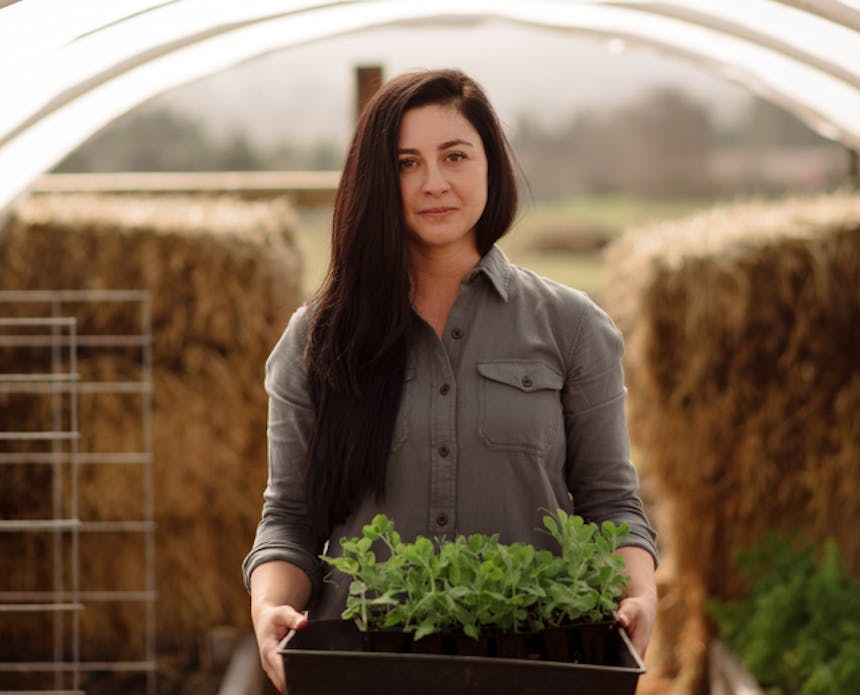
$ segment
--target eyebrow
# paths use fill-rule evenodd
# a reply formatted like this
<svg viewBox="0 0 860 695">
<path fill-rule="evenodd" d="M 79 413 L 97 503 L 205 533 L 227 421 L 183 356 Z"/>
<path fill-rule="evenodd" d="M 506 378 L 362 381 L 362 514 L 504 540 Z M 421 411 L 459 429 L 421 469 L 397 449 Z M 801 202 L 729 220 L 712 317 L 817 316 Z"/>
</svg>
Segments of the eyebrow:
<svg viewBox="0 0 860 695">
<path fill-rule="evenodd" d="M 470 147 L 474 147 L 473 143 L 462 139 L 454 139 L 449 141 L 446 141 L 440 144 L 437 149 L 441 151 L 454 146 L 463 145 Z M 398 148 L 398 154 L 418 154 L 418 150 L 414 148 Z"/>
</svg>

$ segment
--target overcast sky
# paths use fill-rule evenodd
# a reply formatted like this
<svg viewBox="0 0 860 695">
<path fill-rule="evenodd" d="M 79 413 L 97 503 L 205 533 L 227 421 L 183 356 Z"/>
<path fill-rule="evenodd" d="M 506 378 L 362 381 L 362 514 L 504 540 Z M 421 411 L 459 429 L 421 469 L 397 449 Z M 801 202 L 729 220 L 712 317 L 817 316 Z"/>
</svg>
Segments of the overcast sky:
<svg viewBox="0 0 860 695">
<path fill-rule="evenodd" d="M 333 138 L 345 144 L 353 125 L 354 73 L 356 65 L 382 65 L 387 77 L 415 67 L 458 67 L 482 83 L 506 125 L 511 128 L 523 112 L 550 125 L 565 118 L 578 109 L 627 103 L 656 86 L 675 85 L 708 102 L 716 117 L 723 117 L 745 100 L 746 92 L 683 61 L 628 47 L 618 53 L 619 45 L 566 33 L 493 21 L 476 26 L 398 27 L 376 29 L 287 49 L 261 57 L 161 97 L 156 102 L 206 119 L 215 135 L 240 129 L 261 145 L 277 140 L 310 141 Z"/>
</svg>

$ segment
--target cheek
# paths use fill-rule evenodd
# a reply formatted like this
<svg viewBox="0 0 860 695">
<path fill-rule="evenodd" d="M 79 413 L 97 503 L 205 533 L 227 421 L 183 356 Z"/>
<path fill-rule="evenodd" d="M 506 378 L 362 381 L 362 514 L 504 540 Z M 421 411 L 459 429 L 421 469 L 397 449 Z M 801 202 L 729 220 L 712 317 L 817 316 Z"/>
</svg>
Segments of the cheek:
<svg viewBox="0 0 860 695">
<path fill-rule="evenodd" d="M 482 210 L 486 206 L 488 195 L 488 188 L 485 182 L 481 188 L 481 204 Z"/>
<path fill-rule="evenodd" d="M 414 201 L 415 197 L 414 187 L 410 186 L 408 180 L 401 180 L 400 187 L 400 191 L 401 213 L 404 221 L 409 229 L 412 229 L 416 223 L 416 216 L 415 212 L 416 204 Z"/>
<path fill-rule="evenodd" d="M 478 182 L 477 182 L 473 190 L 476 202 L 480 207 L 482 211 L 486 205 L 488 196 L 488 187 L 486 178 L 484 178 Z"/>
<path fill-rule="evenodd" d="M 400 188 L 400 199 L 402 212 L 404 216 L 408 218 L 410 211 L 410 206 L 408 203 L 408 191 L 406 186 L 401 181 Z"/>
<path fill-rule="evenodd" d="M 477 188 L 479 191 L 479 196 L 481 200 L 482 210 L 486 203 L 488 195 L 488 180 L 487 165 L 485 161 L 482 170 L 481 175 L 477 184 Z"/>
<path fill-rule="evenodd" d="M 414 194 L 414 185 L 412 185 L 409 177 L 403 177 L 400 181 L 400 195 L 401 201 L 408 213 L 408 202 Z"/>
</svg>

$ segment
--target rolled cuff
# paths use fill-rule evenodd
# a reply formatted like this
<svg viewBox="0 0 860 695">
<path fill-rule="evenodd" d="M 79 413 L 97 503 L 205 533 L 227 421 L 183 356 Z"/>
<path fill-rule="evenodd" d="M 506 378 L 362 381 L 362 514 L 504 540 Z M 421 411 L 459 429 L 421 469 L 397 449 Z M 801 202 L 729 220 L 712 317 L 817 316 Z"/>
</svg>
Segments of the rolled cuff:
<svg viewBox="0 0 860 695">
<path fill-rule="evenodd" d="M 308 606 L 312 605 L 318 597 L 321 586 L 321 573 L 320 560 L 301 549 L 291 548 L 280 545 L 274 546 L 255 547 L 245 558 L 242 565 L 245 587 L 250 593 L 250 578 L 252 573 L 257 566 L 271 561 L 285 561 L 298 567 L 304 571 L 311 582 L 312 592 Z"/>
<path fill-rule="evenodd" d="M 659 553 L 656 546 L 656 537 L 653 531 L 649 527 L 644 530 L 632 527 L 623 540 L 619 543 L 619 547 L 635 547 L 643 549 L 653 557 L 655 569 L 659 566 Z"/>
</svg>

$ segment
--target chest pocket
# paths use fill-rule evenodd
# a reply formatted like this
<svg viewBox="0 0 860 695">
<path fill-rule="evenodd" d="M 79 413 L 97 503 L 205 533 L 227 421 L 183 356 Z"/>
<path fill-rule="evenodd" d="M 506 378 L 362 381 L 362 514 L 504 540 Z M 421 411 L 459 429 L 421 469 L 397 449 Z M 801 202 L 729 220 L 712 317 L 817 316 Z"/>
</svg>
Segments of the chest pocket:
<svg viewBox="0 0 860 695">
<path fill-rule="evenodd" d="M 400 405 L 396 420 L 392 438 L 391 453 L 401 448 L 408 438 L 408 426 L 413 398 L 412 393 L 413 389 L 410 382 L 414 381 L 415 373 L 415 368 L 408 367 L 405 372 L 403 388 Z"/>
<path fill-rule="evenodd" d="M 563 375 L 544 362 L 523 360 L 498 360 L 476 364 L 481 377 L 479 387 L 479 436 L 490 447 L 529 451 L 544 453 L 552 446 L 562 422 L 562 410 L 560 393 L 564 380 Z"/>
</svg>

